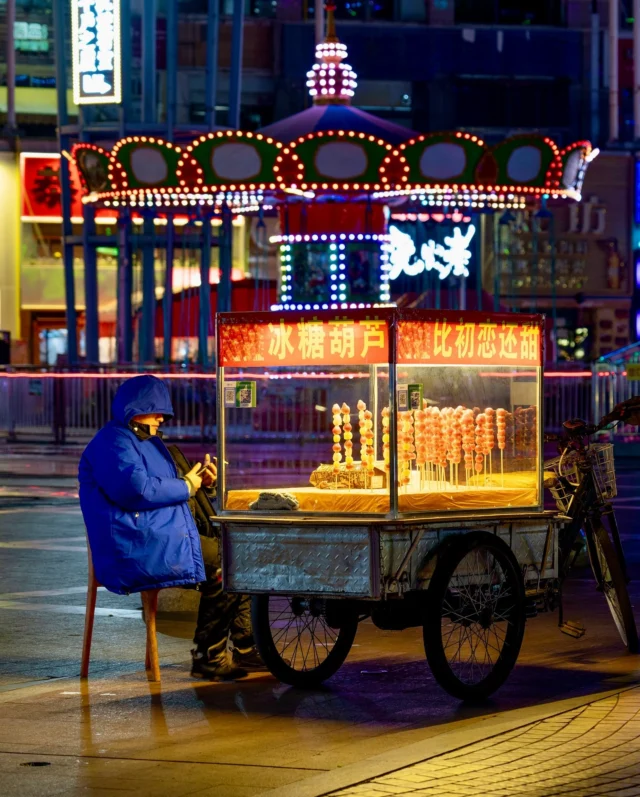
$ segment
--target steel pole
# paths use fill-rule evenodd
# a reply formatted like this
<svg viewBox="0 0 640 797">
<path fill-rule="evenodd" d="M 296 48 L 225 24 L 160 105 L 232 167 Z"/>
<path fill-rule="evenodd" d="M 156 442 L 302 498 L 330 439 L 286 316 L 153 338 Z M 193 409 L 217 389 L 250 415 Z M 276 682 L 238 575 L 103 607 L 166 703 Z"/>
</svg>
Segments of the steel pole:
<svg viewBox="0 0 640 797">
<path fill-rule="evenodd" d="M 315 0 L 315 39 L 316 45 L 322 43 L 324 40 L 325 35 L 324 26 L 324 4 L 323 0 Z"/>
<path fill-rule="evenodd" d="M 69 242 L 73 232 L 71 220 L 71 199 L 69 165 L 66 157 L 61 157 L 59 177 L 60 181 L 62 216 L 62 240 L 67 330 L 68 335 L 67 346 L 68 363 L 76 366 L 78 359 L 77 330 L 77 318 L 75 304 L 75 293 L 73 251 L 73 245 Z M 60 152 L 66 151 L 68 146 L 68 137 L 60 131 L 68 122 L 67 98 L 66 93 L 67 81 L 65 57 L 65 17 L 66 5 L 65 0 L 53 0 L 56 83 L 58 126 L 58 147 Z"/>
<path fill-rule="evenodd" d="M 553 362 L 557 363 L 558 358 L 557 337 L 557 297 L 556 274 L 556 253 L 555 230 L 555 218 L 552 211 L 551 214 L 549 230 L 551 280 L 552 302 L 552 325 L 553 347 Z"/>
<path fill-rule="evenodd" d="M 92 205 L 85 204 L 83 210 L 83 245 L 85 288 L 85 324 L 86 360 L 88 364 L 94 365 L 99 363 L 99 321 L 98 288 L 97 256 L 96 247 L 91 238 L 95 235 L 95 210 Z"/>
<path fill-rule="evenodd" d="M 155 123 L 157 106 L 156 99 L 156 0 L 143 0 L 142 24 L 141 29 L 142 43 L 142 118 L 145 123 Z M 130 79 L 130 76 L 125 75 L 124 80 Z"/>
<path fill-rule="evenodd" d="M 618 62 L 619 55 L 618 32 L 619 5 L 618 0 L 609 0 L 609 141 L 614 142 L 619 139 L 619 85 Z"/>
<path fill-rule="evenodd" d="M 175 230 L 173 221 L 173 217 L 169 215 L 168 220 L 166 242 L 166 254 L 165 281 L 163 303 L 163 352 L 165 366 L 171 362 L 172 347 L 173 321 L 173 267 L 175 244 Z"/>
<path fill-rule="evenodd" d="M 233 0 L 233 16 L 232 39 L 231 65 L 229 95 L 229 108 L 228 125 L 237 130 L 240 126 L 240 118 L 242 83 L 243 28 L 244 24 L 244 0 Z"/>
<path fill-rule="evenodd" d="M 216 128 L 216 112 L 219 42 L 220 0 L 209 0 L 207 9 L 206 52 L 205 95 L 205 108 L 207 124 L 211 130 Z"/>
<path fill-rule="evenodd" d="M 222 211 L 222 224 L 220 229 L 219 246 L 220 280 L 219 280 L 217 298 L 217 312 L 227 312 L 231 310 L 231 284 L 232 262 L 232 213 L 228 206 L 224 205 Z"/>
<path fill-rule="evenodd" d="M 117 274 L 118 278 L 117 293 L 117 332 L 118 362 L 126 364 L 132 363 L 133 359 L 132 299 L 133 266 L 131 255 L 131 223 L 129 211 L 125 210 L 120 213 L 118 223 L 118 259 Z"/>
<path fill-rule="evenodd" d="M 142 312 L 140 332 L 140 360 L 144 363 L 152 363 L 155 359 L 155 291 L 154 246 L 153 238 L 154 234 L 153 216 L 147 215 L 144 220 L 143 230 L 142 257 Z"/>
<path fill-rule="evenodd" d="M 598 143 L 600 134 L 600 99 L 599 95 L 600 85 L 600 25 L 598 9 L 598 0 L 592 0 L 591 28 L 590 49 L 590 77 L 591 99 L 590 105 L 591 115 L 591 140 Z"/>
<path fill-rule="evenodd" d="M 119 110 L 119 117 L 120 137 L 124 139 L 127 122 L 130 117 L 131 93 L 131 51 L 132 47 L 131 40 L 131 4 L 130 0 L 120 0 L 120 25 L 121 47 L 122 100 Z"/>
<path fill-rule="evenodd" d="M 199 317 L 199 361 L 203 368 L 207 368 L 209 362 L 208 351 L 208 342 L 210 319 L 210 271 L 212 238 L 211 227 L 211 220 L 208 216 L 204 218 L 200 267 L 200 283 L 199 300 L 200 308 Z"/>
<path fill-rule="evenodd" d="M 640 140 L 640 0 L 634 0 L 633 5 L 634 24 L 633 27 L 633 65 L 634 77 L 633 100 L 634 128 L 634 140 Z"/>
<path fill-rule="evenodd" d="M 7 92 L 7 130 L 10 135 L 14 135 L 17 129 L 16 120 L 15 96 L 16 59 L 15 52 L 14 29 L 16 14 L 16 0 L 7 0 L 6 13 L 6 35 L 7 39 L 6 44 L 6 70 Z"/>
<path fill-rule="evenodd" d="M 174 128 L 176 124 L 177 108 L 177 83 L 178 61 L 178 43 L 177 0 L 167 0 L 166 19 L 166 112 L 167 135 L 170 142 L 174 141 Z"/>
</svg>

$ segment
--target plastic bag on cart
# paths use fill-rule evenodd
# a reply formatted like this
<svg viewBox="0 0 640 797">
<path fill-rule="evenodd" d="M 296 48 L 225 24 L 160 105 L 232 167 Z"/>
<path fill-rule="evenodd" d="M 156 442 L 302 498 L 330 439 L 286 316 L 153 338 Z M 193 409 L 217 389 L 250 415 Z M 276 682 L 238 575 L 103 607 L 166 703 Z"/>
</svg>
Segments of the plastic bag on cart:
<svg viewBox="0 0 640 797">
<path fill-rule="evenodd" d="M 250 510 L 293 511 L 298 509 L 299 503 L 295 497 L 289 493 L 283 492 L 271 493 L 273 492 L 261 492 L 257 499 L 249 505 Z"/>
</svg>

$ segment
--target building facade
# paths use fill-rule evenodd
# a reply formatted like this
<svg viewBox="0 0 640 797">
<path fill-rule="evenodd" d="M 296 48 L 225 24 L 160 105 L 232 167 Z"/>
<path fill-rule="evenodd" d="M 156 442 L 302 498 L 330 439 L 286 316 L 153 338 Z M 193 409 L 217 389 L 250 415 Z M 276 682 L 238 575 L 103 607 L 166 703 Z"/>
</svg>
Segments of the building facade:
<svg viewBox="0 0 640 797">
<path fill-rule="evenodd" d="M 465 128 L 489 141 L 531 131 L 547 133 L 560 144 L 586 137 L 602 147 L 608 143 L 608 3 L 587 0 L 375 0 L 339 2 L 336 12 L 340 36 L 360 77 L 353 105 L 419 132 Z M 554 220 L 518 218 L 500 226 L 484 225 L 483 279 L 492 285 L 499 281 L 503 307 L 534 307 L 557 316 L 567 333 L 558 340 L 558 359 L 589 359 L 621 344 L 629 338 L 629 316 L 635 284 L 634 253 L 634 154 L 611 148 L 593 163 L 585 186 L 583 209 L 551 208 Z M 51 362 L 64 347 L 64 281 L 60 250 L 60 214 L 56 207 L 56 98 L 52 0 L 18 0 L 14 32 L 16 55 L 16 106 L 19 134 L 0 143 L 0 200 L 8 212 L 0 214 L 6 243 L 0 256 L 0 329 L 10 330 L 16 359 Z M 316 36 L 314 0 L 250 0 L 245 3 L 241 129 L 259 129 L 308 107 L 306 77 Z M 207 0 L 178 0 L 178 55 L 176 125 L 202 125 L 206 120 Z M 621 0 L 619 25 L 620 139 L 631 140 L 633 131 L 630 7 Z M 233 0 L 221 0 L 216 109 L 216 124 L 226 125 L 229 104 Z M 142 118 L 142 0 L 128 0 L 132 11 L 130 83 L 132 118 Z M 100 322 L 109 325 L 116 292 L 114 252 L 98 252 Z M 166 120 L 166 19 L 161 12 L 155 32 L 157 119 Z M 239 272 L 251 273 L 252 232 L 237 225 L 236 264 Z M 86 120 L 98 124 L 116 117 L 115 107 L 89 108 Z M 77 308 L 82 315 L 82 254 L 78 246 L 75 267 Z M 0 117 L 7 112 L 6 78 L 0 65 Z M 184 288 L 197 284 L 196 263 L 184 265 Z M 6 64 L 6 32 L 0 24 L 0 64 Z M 68 103 L 71 122 L 78 117 L 69 86 Z M 114 222 L 105 216 L 97 225 L 108 235 Z M 73 233 L 82 235 L 81 212 L 77 212 Z"/>
</svg>

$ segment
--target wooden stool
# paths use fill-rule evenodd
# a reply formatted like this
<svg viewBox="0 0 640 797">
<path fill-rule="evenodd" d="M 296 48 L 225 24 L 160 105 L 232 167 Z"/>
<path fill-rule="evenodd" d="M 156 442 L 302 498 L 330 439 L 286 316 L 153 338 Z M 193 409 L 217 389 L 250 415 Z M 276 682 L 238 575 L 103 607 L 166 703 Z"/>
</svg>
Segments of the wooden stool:
<svg viewBox="0 0 640 797">
<path fill-rule="evenodd" d="M 145 667 L 149 680 L 160 683 L 160 674 L 156 630 L 156 619 L 159 589 L 141 592 L 146 626 L 146 644 Z M 97 595 L 97 590 L 100 585 L 95 576 L 90 548 L 88 554 L 88 586 L 80 678 L 88 678 L 91 647 Z"/>
</svg>

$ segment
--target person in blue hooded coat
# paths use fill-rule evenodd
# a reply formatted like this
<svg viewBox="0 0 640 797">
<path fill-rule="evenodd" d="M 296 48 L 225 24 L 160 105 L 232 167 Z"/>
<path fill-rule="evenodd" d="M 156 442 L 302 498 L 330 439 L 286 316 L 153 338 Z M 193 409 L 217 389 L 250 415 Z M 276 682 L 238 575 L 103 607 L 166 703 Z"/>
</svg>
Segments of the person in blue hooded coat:
<svg viewBox="0 0 640 797">
<path fill-rule="evenodd" d="M 183 477 L 179 477 L 173 460 L 157 431 L 160 422 L 173 417 L 173 410 L 168 390 L 163 381 L 151 375 L 142 375 L 126 380 L 116 393 L 112 408 L 112 419 L 96 434 L 83 453 L 79 467 L 80 503 L 87 530 L 96 577 L 109 591 L 124 594 L 165 587 L 194 586 L 206 579 L 198 531 L 188 504 L 189 498 L 200 485 L 199 464 Z"/>
<path fill-rule="evenodd" d="M 141 375 L 129 379 L 121 385 L 114 398 L 112 410 L 113 419 L 98 432 L 83 453 L 79 467 L 80 501 L 88 535 L 96 577 L 108 590 L 121 594 L 166 587 L 198 586 L 202 593 L 192 656 L 192 675 L 219 681 L 246 676 L 245 667 L 264 668 L 254 647 L 246 596 L 224 594 L 221 588 L 217 548 L 208 537 L 209 518 L 213 513 L 208 496 L 213 496 L 217 475 L 215 464 L 206 455 L 205 466 L 190 464 L 176 446 L 166 447 L 158 427 L 174 415 L 168 389 L 163 381 L 151 375 Z M 203 557 L 202 540 L 208 541 L 207 556 Z M 226 647 L 229 637 L 234 647 L 231 655 Z M 199 531 L 198 523 L 207 527 Z"/>
</svg>

